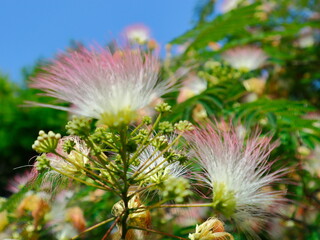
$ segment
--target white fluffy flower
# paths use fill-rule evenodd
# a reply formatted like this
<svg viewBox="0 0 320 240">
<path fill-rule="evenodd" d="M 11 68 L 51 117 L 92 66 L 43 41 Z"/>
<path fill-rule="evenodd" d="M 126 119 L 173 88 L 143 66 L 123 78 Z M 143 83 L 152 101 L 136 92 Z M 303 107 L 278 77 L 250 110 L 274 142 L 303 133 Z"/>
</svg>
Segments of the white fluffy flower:
<svg viewBox="0 0 320 240">
<path fill-rule="evenodd" d="M 56 152 L 61 155 L 59 156 L 53 153 L 50 153 L 46 154 L 46 156 L 50 163 L 50 166 L 62 172 L 69 174 L 74 174 L 80 170 L 76 165 L 83 167 L 87 164 L 89 160 L 87 156 L 89 155 L 90 150 L 80 138 L 76 136 L 67 136 L 69 137 L 64 137 L 60 139 L 56 150 Z M 63 145 L 65 141 L 69 141 L 69 140 L 73 141 L 75 144 L 74 148 L 76 150 L 72 150 L 68 155 L 63 149 Z M 66 158 L 67 160 L 63 159 L 62 157 Z"/>
<path fill-rule="evenodd" d="M 143 178 L 148 175 L 147 182 L 150 183 L 154 183 L 159 184 L 166 180 L 170 177 L 178 178 L 185 174 L 187 170 L 185 166 L 183 166 L 178 162 L 169 163 L 160 152 L 154 146 L 150 145 L 140 154 L 139 158 L 140 164 L 137 166 L 132 166 L 132 169 L 136 172 L 137 170 L 141 172 L 140 176 Z"/>
<path fill-rule="evenodd" d="M 268 57 L 267 56 L 261 48 L 253 46 L 240 46 L 242 47 L 238 47 L 230 49 L 226 51 L 222 54 L 222 59 L 229 63 L 233 68 L 250 71 L 253 70 L 257 69 L 264 65 Z"/>
<path fill-rule="evenodd" d="M 50 65 L 43 70 L 45 71 L 32 80 L 31 86 L 45 91 L 47 95 L 71 103 L 73 107 L 66 107 L 41 104 L 36 104 L 42 106 L 47 106 L 71 112 L 75 114 L 89 117 L 99 119 L 101 123 L 114 126 L 124 123 L 128 123 L 136 118 L 136 111 L 146 106 L 155 99 L 168 91 L 170 87 L 169 81 L 158 82 L 159 61 L 150 54 L 144 53 L 138 49 L 134 50 L 130 49 L 118 50 L 113 54 L 107 49 L 99 48 L 99 50 L 82 48 L 76 51 L 72 51 L 65 55 L 61 56 Z"/>
<path fill-rule="evenodd" d="M 241 1 L 242 0 L 222 0 L 220 1 L 220 5 L 219 10 L 222 12 L 220 13 L 225 13 L 230 11 L 234 9 L 238 6 Z"/>
<path fill-rule="evenodd" d="M 126 28 L 124 32 L 125 36 L 130 42 L 142 44 L 147 42 L 150 38 L 150 31 L 145 25 L 139 24 L 134 24 L 136 25 L 132 25 Z"/>
<path fill-rule="evenodd" d="M 253 235 L 252 224 L 259 226 L 266 221 L 272 212 L 277 210 L 277 207 L 280 203 L 282 192 L 272 190 L 270 185 L 279 180 L 284 171 L 283 168 L 270 174 L 269 172 L 272 162 L 268 162 L 268 157 L 270 153 L 274 148 L 276 144 L 270 144 L 270 138 L 260 138 L 256 136 L 244 142 L 243 138 L 238 137 L 237 133 L 233 129 L 229 130 L 221 130 L 208 125 L 205 130 L 197 129 L 189 134 L 187 137 L 194 150 L 194 156 L 197 158 L 205 173 L 205 181 L 213 191 L 213 207 L 227 217 L 234 219 L 239 228 Z"/>
<path fill-rule="evenodd" d="M 181 89 L 177 100 L 178 102 L 179 103 L 184 101 L 187 100 L 187 99 L 199 94 L 207 89 L 207 81 L 199 77 L 192 73 L 185 79 L 185 80 Z"/>
</svg>

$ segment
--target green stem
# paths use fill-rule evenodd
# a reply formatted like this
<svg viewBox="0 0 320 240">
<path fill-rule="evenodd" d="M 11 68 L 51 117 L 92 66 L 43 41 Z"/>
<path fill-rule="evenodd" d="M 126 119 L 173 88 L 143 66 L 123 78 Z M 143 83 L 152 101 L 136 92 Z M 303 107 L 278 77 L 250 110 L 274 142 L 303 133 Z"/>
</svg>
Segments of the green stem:
<svg viewBox="0 0 320 240">
<path fill-rule="evenodd" d="M 189 204 L 171 204 L 163 205 L 162 203 L 166 202 L 166 200 L 164 200 L 150 206 L 144 206 L 137 208 L 133 209 L 129 209 L 131 210 L 135 213 L 146 212 L 144 211 L 149 210 L 157 208 L 181 208 L 198 207 L 212 207 L 212 204 L 207 203 Z"/>
<path fill-rule="evenodd" d="M 131 135 L 131 136 L 137 132 L 135 131 L 137 131 L 145 124 L 143 122 L 141 123 L 130 133 Z"/>
<path fill-rule="evenodd" d="M 112 152 L 113 151 L 118 149 L 115 148 L 117 147 L 111 143 L 107 141 L 103 141 L 103 143 L 104 143 L 110 147 L 111 147 Z M 110 150 L 111 149 L 107 150 L 110 151 Z"/>
<path fill-rule="evenodd" d="M 96 156 L 99 163 L 103 166 L 108 163 L 108 158 L 102 153 L 98 154 Z M 85 140 L 86 144 L 90 147 L 89 148 L 93 150 L 96 149 L 96 145 L 88 136 Z"/>
<path fill-rule="evenodd" d="M 100 164 L 102 164 L 103 168 L 107 170 L 109 174 L 112 179 L 113 183 L 117 185 L 118 189 L 121 189 L 121 185 L 119 184 L 117 180 L 114 176 L 110 171 L 112 171 L 108 168 L 104 166 L 108 163 L 115 167 L 113 163 L 110 161 L 108 161 L 107 155 L 106 157 L 104 153 L 101 153 L 95 157 L 99 158 L 98 159 Z M 87 137 L 86 142 L 92 149 L 95 149 L 95 143 L 89 138 L 88 139 Z"/>
<path fill-rule="evenodd" d="M 52 170 L 53 170 L 61 174 L 62 175 L 63 175 L 74 180 L 82 183 L 92 187 L 98 188 L 104 190 L 112 190 L 112 189 L 99 186 L 99 185 L 92 184 L 87 182 L 83 180 L 78 178 L 71 175 L 69 175 L 51 166 L 50 166 Z"/>
<path fill-rule="evenodd" d="M 147 141 L 150 137 L 152 133 L 160 121 L 160 120 L 162 116 L 162 114 L 160 113 L 157 118 L 156 120 L 149 131 L 148 134 L 140 145 L 138 149 L 137 149 L 135 153 L 131 158 L 129 162 L 131 163 L 144 151 L 147 146 L 145 145 Z M 157 134 L 158 136 L 158 133 Z"/>
<path fill-rule="evenodd" d="M 90 174 L 100 180 L 105 180 L 98 175 L 91 171 L 87 168 L 84 167 L 80 165 L 75 162 L 74 162 L 62 155 L 55 151 L 54 154 L 55 154 L 69 163 L 86 172 Z M 83 155 L 86 157 L 89 157 L 87 156 Z"/>
<path fill-rule="evenodd" d="M 149 145 L 144 144 L 146 143 L 142 143 L 136 151 L 134 155 L 132 156 L 130 160 L 129 159 L 130 164 L 136 160 L 136 158 L 140 156 L 143 151 L 145 151 L 145 150 Z M 159 135 L 160 135 L 159 131 L 158 133 L 155 133 L 157 134 L 152 137 L 155 138 Z M 147 140 L 150 137 L 146 137 Z"/>
<path fill-rule="evenodd" d="M 127 220 L 129 216 L 129 200 L 128 194 L 129 186 L 127 177 L 127 173 L 129 168 L 128 156 L 127 149 L 128 133 L 127 126 L 120 129 L 120 137 L 121 147 L 119 153 L 121 157 L 123 165 L 123 173 L 122 177 L 123 179 L 124 185 L 122 193 L 122 200 L 124 204 L 124 211 L 123 216 L 121 220 L 121 231 L 122 229 L 121 235 L 121 239 L 125 240 L 126 235 L 128 230 L 127 225 Z"/>
<path fill-rule="evenodd" d="M 133 174 L 132 178 L 136 177 L 135 176 L 140 174 L 147 168 L 152 164 L 158 160 L 166 151 L 170 148 L 182 137 L 182 133 L 178 135 L 177 138 L 172 141 L 165 149 L 160 152 L 156 158 L 155 158 L 149 163 L 145 165 L 143 165 Z M 166 159 L 164 159 L 161 163 L 157 164 L 157 166 L 155 168 L 150 170 L 146 173 L 144 174 L 149 174 L 150 172 L 154 170 L 158 167 L 160 166 L 168 160 Z M 150 161 L 152 154 L 145 162 L 146 164 L 149 160 Z"/>
<path fill-rule="evenodd" d="M 214 205 L 211 203 L 199 203 L 197 204 L 168 204 L 159 206 L 159 208 L 180 208 L 197 207 L 211 207 Z M 156 208 L 158 208 L 157 206 Z"/>
<path fill-rule="evenodd" d="M 155 184 L 151 184 L 145 187 L 140 188 L 134 192 L 129 195 L 129 197 L 130 199 L 137 194 L 148 189 L 153 187 L 157 185 L 158 184 L 153 183 Z"/>
<path fill-rule="evenodd" d="M 69 163 L 73 165 L 87 173 L 91 175 L 86 175 L 88 176 L 96 182 L 98 183 L 110 191 L 112 191 L 116 193 L 116 191 L 112 188 L 104 184 L 103 181 L 107 181 L 103 178 L 102 178 L 98 175 L 93 172 L 87 168 L 84 167 L 80 165 L 75 162 L 72 161 L 60 154 L 55 151 L 54 154 L 55 154 L 63 159 Z M 108 181 L 107 182 L 112 185 L 113 184 Z M 100 181 L 95 181 L 98 180 Z"/>
<path fill-rule="evenodd" d="M 100 164 L 99 162 L 100 165 L 97 166 L 100 167 L 103 169 L 111 171 L 115 173 L 115 171 L 113 171 L 113 170 L 106 167 L 106 165 L 101 165 L 101 162 Z M 76 150 L 72 150 L 75 151 L 85 157 L 89 158 L 91 161 L 92 162 L 96 163 L 95 162 L 92 158 L 91 158 L 85 155 L 79 151 L 75 149 Z M 100 176 L 91 171 L 90 174 L 95 174 L 95 177 L 99 178 L 101 177 Z M 116 166 L 110 161 L 109 164 L 110 164 L 114 167 Z M 90 171 L 88 168 L 84 168 L 88 171 Z M 101 179 L 106 180 L 102 178 L 101 178 Z"/>
<path fill-rule="evenodd" d="M 101 164 L 101 167 L 106 170 L 107 170 L 109 174 L 112 179 L 113 183 L 109 181 L 107 181 L 108 183 L 112 185 L 116 184 L 119 190 L 120 188 L 121 190 L 121 185 L 119 184 L 117 180 L 111 172 L 111 170 L 105 166 L 108 162 L 109 163 L 112 165 L 114 164 L 110 161 L 108 161 L 107 155 L 106 157 L 104 153 L 101 153 L 95 157 L 99 158 L 97 159 L 99 160 L 98 163 Z M 86 142 L 87 144 L 90 148 L 95 149 L 95 145 L 94 142 L 92 142 L 90 138 L 86 138 Z M 96 175 L 99 177 L 101 176 Z M 106 181 L 105 179 L 102 180 Z M 92 161 L 95 162 L 97 161 Z"/>
</svg>

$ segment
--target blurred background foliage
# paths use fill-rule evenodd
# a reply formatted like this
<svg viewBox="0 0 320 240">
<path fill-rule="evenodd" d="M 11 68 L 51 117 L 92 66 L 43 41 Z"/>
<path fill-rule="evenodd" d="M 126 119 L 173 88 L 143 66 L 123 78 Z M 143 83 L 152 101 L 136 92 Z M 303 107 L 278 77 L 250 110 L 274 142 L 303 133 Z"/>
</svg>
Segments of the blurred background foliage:
<svg viewBox="0 0 320 240">
<path fill-rule="evenodd" d="M 27 87 L 27 80 L 31 75 L 36 73 L 37 69 L 35 68 L 28 71 L 24 71 L 24 83 L 19 85 L 10 81 L 8 77 L 4 75 L 0 75 L 0 97 L 1 101 L 0 116 L 1 123 L 0 126 L 0 150 L 1 154 L 0 169 L 0 176 L 1 195 L 4 196 L 9 194 L 6 190 L 9 178 L 18 173 L 24 172 L 28 168 L 23 166 L 31 165 L 33 162 L 33 158 L 36 154 L 30 147 L 40 130 L 43 129 L 49 130 L 53 129 L 58 132 L 65 132 L 64 126 L 67 119 L 67 113 L 47 108 L 25 107 L 25 101 L 39 101 L 39 97 L 36 90 Z M 47 102 L 52 101 L 48 98 Z M 40 101 L 43 101 L 43 96 Z"/>
<path fill-rule="evenodd" d="M 267 226 L 269 234 L 261 233 L 261 239 L 320 239 L 320 78 L 320 4 L 319 0 L 243 1 L 228 1 L 233 3 L 227 9 L 223 1 L 201 0 L 195 7 L 196 16 L 192 28 L 171 41 L 166 47 L 166 56 L 163 62 L 162 78 L 170 77 L 177 78 L 182 87 L 179 91 L 167 94 L 165 98 L 173 107 L 172 113 L 166 116 L 168 120 L 188 119 L 196 124 L 211 119 L 230 121 L 240 126 L 246 135 L 258 128 L 265 134 L 272 134 L 281 144 L 273 153 L 272 159 L 278 160 L 274 167 L 285 166 L 291 171 L 287 177 L 288 185 L 279 185 L 274 188 L 287 188 L 290 201 L 280 218 Z M 35 68 L 25 72 L 24 85 L 12 84 L 7 76 L 0 75 L 0 93 L 1 99 L 0 120 L 0 146 L 1 158 L 0 173 L 1 195 L 7 195 L 5 187 L 10 176 L 24 169 L 12 170 L 16 167 L 31 164 L 34 153 L 30 147 L 40 129 L 64 133 L 64 126 L 68 117 L 67 113 L 47 108 L 32 108 L 21 107 L 24 101 L 41 101 L 36 91 L 26 87 L 29 77 L 37 73 L 39 64 Z M 223 53 L 230 49 L 248 45 L 260 48 L 268 55 L 268 60 L 262 67 L 248 71 L 234 68 L 223 59 Z M 88 226 L 103 220 L 103 213 L 107 216 L 105 201 L 96 201 L 94 205 L 87 204 L 93 190 L 89 188 L 81 188 L 73 196 L 73 201 L 77 201 L 86 214 Z M 175 228 L 170 228 L 175 235 L 185 236 L 195 227 Z M 90 236 L 101 236 L 106 228 L 97 231 Z M 201 86 L 187 83 L 194 80 L 199 81 Z M 110 198 L 107 193 L 96 198 L 105 199 Z M 235 239 L 246 239 L 241 234 L 235 235 Z M 189 92 L 185 98 L 183 92 L 186 88 Z"/>
</svg>

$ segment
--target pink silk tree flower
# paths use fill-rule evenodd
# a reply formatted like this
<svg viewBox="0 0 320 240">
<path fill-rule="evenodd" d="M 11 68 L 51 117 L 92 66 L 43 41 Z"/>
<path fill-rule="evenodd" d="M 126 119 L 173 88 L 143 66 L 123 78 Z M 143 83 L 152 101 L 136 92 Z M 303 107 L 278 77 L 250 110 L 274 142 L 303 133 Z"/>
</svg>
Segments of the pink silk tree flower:
<svg viewBox="0 0 320 240">
<path fill-rule="evenodd" d="M 80 138 L 76 136 L 67 136 L 60 139 L 57 146 L 56 151 L 59 155 L 52 153 L 46 153 L 46 157 L 49 161 L 50 166 L 59 171 L 67 174 L 74 175 L 80 172 L 79 166 L 83 168 L 87 164 L 90 162 L 88 157 L 90 150 Z M 75 145 L 73 150 L 69 153 L 64 151 L 63 146 L 66 141 L 73 141 Z M 55 171 L 51 171 L 50 175 L 51 174 Z"/>
<path fill-rule="evenodd" d="M 279 182 L 281 177 L 287 170 L 281 169 L 272 173 L 269 172 L 273 162 L 268 162 L 268 157 L 277 144 L 270 144 L 271 139 L 266 137 L 260 138 L 257 134 L 245 141 L 244 138 L 239 136 L 234 129 L 218 129 L 209 124 L 203 129 L 197 128 L 186 136 L 193 150 L 193 155 L 204 170 L 204 182 L 213 190 L 213 207 L 227 218 L 234 220 L 238 228 L 252 236 L 255 235 L 253 228 L 258 228 L 272 216 L 272 212 L 276 210 L 278 206 L 282 205 L 284 192 L 272 190 L 270 186 L 274 183 Z"/>
<path fill-rule="evenodd" d="M 183 81 L 181 89 L 177 99 L 177 102 L 180 103 L 192 97 L 201 93 L 207 89 L 207 81 L 201 78 L 200 78 L 195 74 L 194 73 L 190 73 L 188 77 Z"/>
<path fill-rule="evenodd" d="M 143 44 L 147 42 L 150 38 L 150 30 L 149 28 L 142 24 L 135 24 L 129 26 L 124 30 L 124 34 L 125 36 L 129 41 L 130 42 L 134 43 Z"/>
<path fill-rule="evenodd" d="M 72 104 L 73 107 L 66 107 L 42 104 L 37 105 L 50 107 L 62 110 L 68 111 L 74 114 L 99 119 L 101 124 L 105 124 L 111 126 L 115 126 L 124 123 L 126 124 L 135 119 L 137 111 L 150 103 L 156 98 L 166 93 L 170 89 L 171 85 L 168 80 L 159 82 L 158 75 L 160 65 L 156 57 L 139 49 L 134 50 L 127 48 L 111 53 L 109 49 L 97 48 L 86 49 L 85 47 L 75 50 L 62 55 L 56 59 L 49 65 L 43 68 L 44 72 L 32 79 L 31 87 L 41 89 L 47 95 Z"/>
<path fill-rule="evenodd" d="M 37 171 L 34 169 L 32 169 L 16 175 L 11 179 L 10 179 L 6 189 L 12 193 L 17 193 L 24 187 L 28 184 L 30 183 L 37 178 Z"/>
<path fill-rule="evenodd" d="M 220 6 L 218 8 L 221 12 L 222 13 L 226 13 L 236 8 L 239 4 L 240 2 L 241 4 L 241 0 L 221 0 L 220 2 Z"/>
<path fill-rule="evenodd" d="M 264 51 L 260 48 L 255 46 L 239 46 L 241 47 L 236 47 L 228 50 L 223 53 L 222 55 L 222 59 L 224 60 L 234 68 L 237 69 L 246 71 L 250 71 L 255 70 L 263 66 L 268 58 Z"/>
</svg>

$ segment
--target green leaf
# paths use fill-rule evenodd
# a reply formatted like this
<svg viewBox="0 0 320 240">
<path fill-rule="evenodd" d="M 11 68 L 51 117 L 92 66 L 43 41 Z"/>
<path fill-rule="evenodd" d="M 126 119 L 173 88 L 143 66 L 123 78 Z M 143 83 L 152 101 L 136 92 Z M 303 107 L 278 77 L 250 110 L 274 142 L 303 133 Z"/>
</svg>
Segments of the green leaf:
<svg viewBox="0 0 320 240">
<path fill-rule="evenodd" d="M 221 40 L 227 36 L 235 33 L 241 31 L 245 31 L 245 28 L 249 25 L 259 23 L 260 21 L 256 16 L 256 15 L 259 4 L 258 3 L 247 6 L 238 8 L 223 15 L 218 16 L 212 21 L 200 24 L 198 26 L 179 37 L 171 41 L 171 44 L 182 44 L 188 41 L 192 41 L 188 48 L 189 49 L 195 48 L 196 49 L 207 46 L 209 42 L 213 41 L 217 41 Z"/>
</svg>

